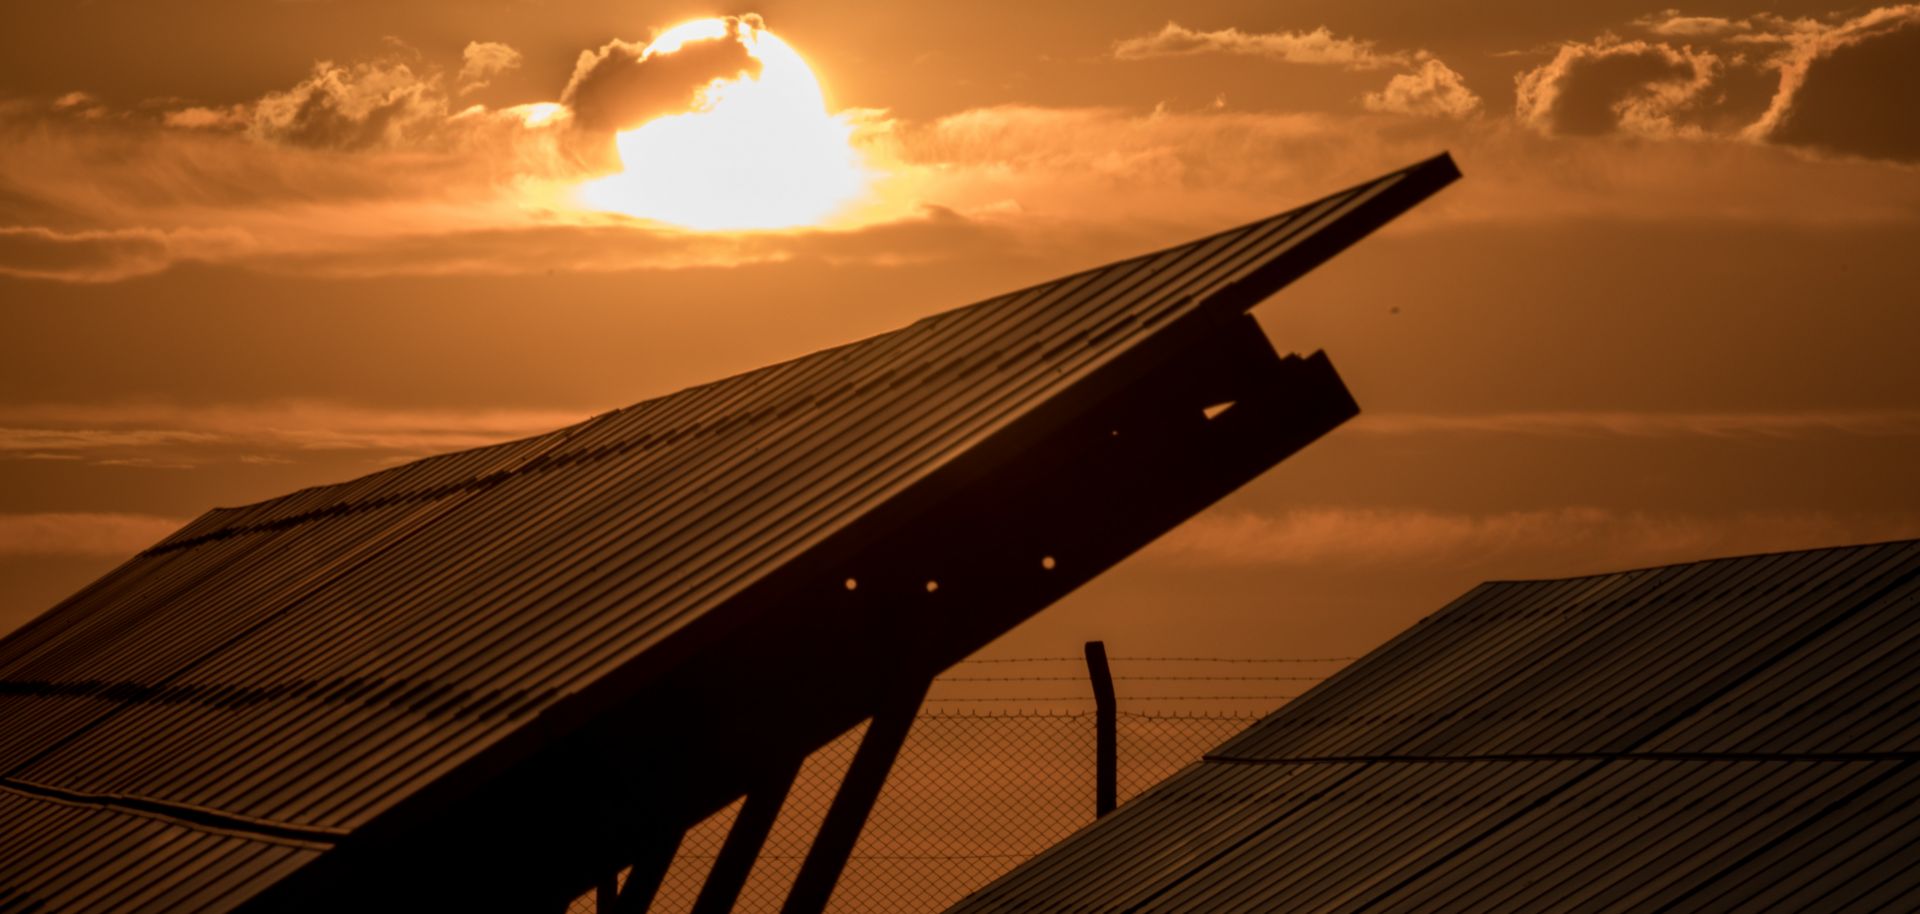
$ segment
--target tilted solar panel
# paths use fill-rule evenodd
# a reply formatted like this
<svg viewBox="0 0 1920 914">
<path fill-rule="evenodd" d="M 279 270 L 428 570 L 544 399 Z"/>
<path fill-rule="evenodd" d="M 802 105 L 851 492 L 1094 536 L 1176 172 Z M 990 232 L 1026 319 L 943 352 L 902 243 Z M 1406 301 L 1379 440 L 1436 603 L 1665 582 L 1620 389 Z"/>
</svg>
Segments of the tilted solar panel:
<svg viewBox="0 0 1920 914">
<path fill-rule="evenodd" d="M 787 756 L 825 741 L 905 683 L 930 676 L 1351 415 L 1355 408 L 1323 356 L 1278 358 L 1246 310 L 1458 176 L 1444 155 L 1260 222 L 929 317 L 900 330 L 641 403 L 536 437 L 434 458 L 241 508 L 213 510 L 0 642 L 0 829 L 62 852 L 0 854 L 0 910 L 35 903 L 66 910 L 126 880 L 143 886 L 121 906 L 173 909 L 368 903 L 421 896 L 550 899 L 619 861 L 635 840 L 607 809 L 673 820 L 725 801 L 762 766 L 744 755 Z M 756 684 L 780 668 L 815 684 L 807 700 L 768 701 Z M 452 886 L 449 873 L 488 862 L 522 874 L 485 888 Z M 114 850 L 136 829 L 158 830 L 167 853 Z M 717 731 L 709 718 L 722 709 L 751 718 Z M 1211 420 L 1199 408 L 1229 400 L 1236 406 Z"/>
<path fill-rule="evenodd" d="M 1920 540 L 1718 560 L 1565 580 L 1485 583 L 1167 780 L 954 906 L 954 912 L 1393 911 L 1888 911 L 1920 906 L 1920 565 Z"/>
</svg>

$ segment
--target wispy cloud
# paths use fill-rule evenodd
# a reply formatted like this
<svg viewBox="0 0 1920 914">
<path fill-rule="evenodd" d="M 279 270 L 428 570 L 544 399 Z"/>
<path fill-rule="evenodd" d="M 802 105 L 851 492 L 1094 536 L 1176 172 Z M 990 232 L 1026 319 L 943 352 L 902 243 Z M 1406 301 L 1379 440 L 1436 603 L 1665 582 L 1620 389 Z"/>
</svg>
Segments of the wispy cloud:
<svg viewBox="0 0 1920 914">
<path fill-rule="evenodd" d="M 461 67 L 458 78 L 460 85 L 459 93 L 465 95 L 487 87 L 496 75 L 520 67 L 523 59 L 519 51 L 504 43 L 472 41 L 463 50 Z"/>
<path fill-rule="evenodd" d="M 91 282 L 110 282 L 155 272 L 179 261 L 227 259 L 252 247 L 252 237 L 237 229 L 205 228 L 158 229 L 134 228 L 63 231 L 38 226 L 0 226 L 0 276 Z"/>
<path fill-rule="evenodd" d="M 1414 52 L 1388 52 L 1379 50 L 1373 41 L 1335 35 L 1325 26 L 1305 31 L 1247 32 L 1232 28 L 1203 31 L 1192 29 L 1170 21 L 1157 32 L 1116 41 L 1112 48 L 1113 57 L 1120 60 L 1135 60 L 1208 54 L 1227 54 L 1263 57 L 1286 63 L 1335 66 L 1355 70 L 1372 70 L 1411 65 L 1415 60 Z"/>
<path fill-rule="evenodd" d="M 142 514 L 112 513 L 24 513 L 20 514 L 0 514 L 0 557 L 71 556 L 130 556 L 154 544 L 183 525 L 184 519 Z"/>
<path fill-rule="evenodd" d="M 1838 435 L 1875 437 L 1920 436 L 1920 410 L 1891 409 L 1784 412 L 1717 412 L 1550 411 L 1472 414 L 1365 413 L 1349 427 L 1355 432 L 1378 435 L 1459 434 L 1492 434 L 1561 437 L 1598 436 L 1657 437 L 1690 436 L 1731 437 L 1795 437 Z"/>
<path fill-rule="evenodd" d="M 303 452 L 367 452 L 374 460 L 459 450 L 549 431 L 586 418 L 582 413 L 562 410 L 450 410 L 386 409 L 309 401 L 279 403 L 214 405 L 194 407 L 167 404 L 97 405 L 46 404 L 0 406 L 0 457 L 42 460 L 86 460 L 96 465 L 176 469 L 227 461 L 264 465 L 289 462 Z"/>
<path fill-rule="evenodd" d="M 1657 35 L 1667 37 L 1687 39 L 1709 38 L 1748 32 L 1753 29 L 1753 24 L 1748 20 L 1714 16 L 1685 15 L 1679 9 L 1668 9 L 1657 13 L 1642 16 L 1632 21 L 1634 26 Z"/>
<path fill-rule="evenodd" d="M 1272 514 L 1233 512 L 1201 515 L 1163 538 L 1149 550 L 1158 560 L 1200 566 L 1366 566 L 1416 563 L 1507 564 L 1548 561 L 1607 571 L 1626 565 L 1698 559 L 1714 555 L 1804 548 L 1920 536 L 1920 517 L 1844 517 L 1825 513 L 1755 512 L 1725 515 L 1667 514 L 1577 507 L 1475 514 L 1415 509 L 1317 507 Z"/>
</svg>

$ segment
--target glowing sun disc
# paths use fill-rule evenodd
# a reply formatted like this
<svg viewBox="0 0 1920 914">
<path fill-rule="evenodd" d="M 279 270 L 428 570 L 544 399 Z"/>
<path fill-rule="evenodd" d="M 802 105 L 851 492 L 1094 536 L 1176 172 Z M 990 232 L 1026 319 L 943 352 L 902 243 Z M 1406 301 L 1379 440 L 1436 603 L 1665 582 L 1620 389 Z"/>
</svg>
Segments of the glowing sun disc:
<svg viewBox="0 0 1920 914">
<path fill-rule="evenodd" d="M 614 137 L 623 171 L 582 185 L 578 195 L 584 206 L 701 229 L 769 229 L 818 224 L 864 193 L 869 175 L 850 143 L 851 126 L 828 113 L 820 86 L 802 57 L 781 39 L 766 30 L 743 24 L 740 39 L 761 66 L 758 76 L 714 81 L 697 110 L 659 117 Z M 725 20 L 709 19 L 686 23 L 661 33 L 643 54 L 673 53 L 689 41 L 729 38 Z"/>
</svg>

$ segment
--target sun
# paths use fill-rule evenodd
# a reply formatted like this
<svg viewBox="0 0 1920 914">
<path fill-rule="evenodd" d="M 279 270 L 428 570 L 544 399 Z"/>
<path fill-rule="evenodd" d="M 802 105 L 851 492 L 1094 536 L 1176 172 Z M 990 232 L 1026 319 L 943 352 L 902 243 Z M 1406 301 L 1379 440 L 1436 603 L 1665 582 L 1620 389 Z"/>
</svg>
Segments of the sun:
<svg viewBox="0 0 1920 914">
<path fill-rule="evenodd" d="M 702 19 L 676 26 L 658 35 L 641 56 L 676 53 L 686 42 L 734 38 L 760 63 L 759 75 L 717 80 L 706 86 L 690 111 L 662 116 L 615 135 L 622 171 L 581 185 L 577 194 L 583 206 L 705 230 L 774 229 L 818 225 L 864 194 L 871 178 L 851 140 L 853 126 L 829 113 L 819 83 L 803 58 L 788 44 L 755 22 L 744 22 L 731 34 L 726 19 Z"/>
</svg>

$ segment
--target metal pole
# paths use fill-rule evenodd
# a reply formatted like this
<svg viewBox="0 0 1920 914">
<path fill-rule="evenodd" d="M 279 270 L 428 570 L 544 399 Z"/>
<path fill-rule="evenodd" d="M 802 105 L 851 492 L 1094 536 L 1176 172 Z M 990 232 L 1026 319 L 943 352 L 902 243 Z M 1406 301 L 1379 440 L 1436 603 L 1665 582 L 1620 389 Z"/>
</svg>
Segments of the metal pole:
<svg viewBox="0 0 1920 914">
<path fill-rule="evenodd" d="M 1090 641 L 1085 644 L 1085 657 L 1096 704 L 1096 817 L 1104 816 L 1115 809 L 1117 805 L 1117 706 L 1113 682 L 1103 641 Z"/>
</svg>

